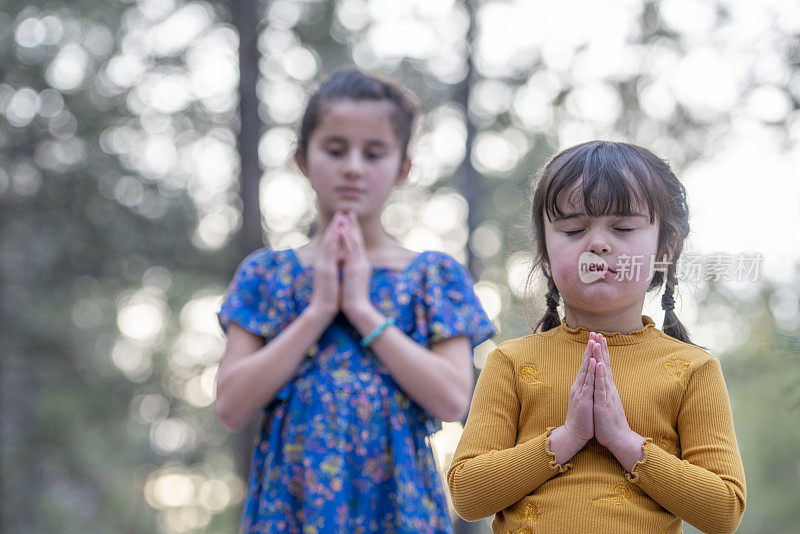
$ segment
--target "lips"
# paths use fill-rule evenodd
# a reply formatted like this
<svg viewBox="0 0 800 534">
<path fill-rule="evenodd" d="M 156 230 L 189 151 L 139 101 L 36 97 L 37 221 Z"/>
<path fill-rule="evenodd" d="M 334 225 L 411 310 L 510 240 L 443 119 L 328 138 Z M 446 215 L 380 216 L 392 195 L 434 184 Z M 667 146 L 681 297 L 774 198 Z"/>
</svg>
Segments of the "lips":
<svg viewBox="0 0 800 534">
<path fill-rule="evenodd" d="M 610 267 L 606 261 L 600 256 L 591 252 L 587 251 L 580 255 L 578 267 L 578 271 L 580 280 L 585 283 L 591 283 L 598 280 L 616 278 L 617 274 L 616 270 Z"/>
<path fill-rule="evenodd" d="M 364 190 L 354 187 L 340 187 L 336 188 L 336 192 L 342 196 L 347 197 L 359 197 L 364 194 Z"/>
</svg>

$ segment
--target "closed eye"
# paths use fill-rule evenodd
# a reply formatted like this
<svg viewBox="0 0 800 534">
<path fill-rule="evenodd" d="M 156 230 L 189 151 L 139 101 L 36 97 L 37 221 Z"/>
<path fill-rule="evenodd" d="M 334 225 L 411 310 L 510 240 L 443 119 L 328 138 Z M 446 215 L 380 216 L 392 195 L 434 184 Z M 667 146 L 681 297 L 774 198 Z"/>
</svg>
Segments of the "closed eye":
<svg viewBox="0 0 800 534">
<path fill-rule="evenodd" d="M 582 232 L 584 231 L 584 229 L 580 229 L 578 230 L 567 231 L 563 232 L 568 236 L 571 237 L 576 236 Z"/>
<path fill-rule="evenodd" d="M 615 230 L 621 233 L 628 233 L 633 231 L 634 230 L 636 229 L 632 228 L 615 228 Z"/>
</svg>

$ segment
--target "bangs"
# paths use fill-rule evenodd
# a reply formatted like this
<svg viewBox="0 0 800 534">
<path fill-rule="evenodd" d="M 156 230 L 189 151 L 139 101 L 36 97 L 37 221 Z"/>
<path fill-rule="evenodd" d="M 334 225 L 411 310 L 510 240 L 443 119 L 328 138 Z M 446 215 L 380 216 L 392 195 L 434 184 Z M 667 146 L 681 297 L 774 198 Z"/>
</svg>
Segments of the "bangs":
<svg viewBox="0 0 800 534">
<path fill-rule="evenodd" d="M 564 155 L 564 162 L 553 161 L 557 166 L 544 192 L 545 201 L 544 210 L 549 220 L 561 218 L 566 214 L 559 208 L 559 201 L 566 201 L 566 205 L 584 206 L 587 215 L 594 217 L 613 216 L 627 216 L 639 213 L 649 216 L 650 224 L 654 223 L 658 210 L 653 199 L 660 196 L 653 190 L 653 181 L 649 167 L 638 152 L 612 143 L 592 144 L 581 146 L 572 153 Z"/>
</svg>

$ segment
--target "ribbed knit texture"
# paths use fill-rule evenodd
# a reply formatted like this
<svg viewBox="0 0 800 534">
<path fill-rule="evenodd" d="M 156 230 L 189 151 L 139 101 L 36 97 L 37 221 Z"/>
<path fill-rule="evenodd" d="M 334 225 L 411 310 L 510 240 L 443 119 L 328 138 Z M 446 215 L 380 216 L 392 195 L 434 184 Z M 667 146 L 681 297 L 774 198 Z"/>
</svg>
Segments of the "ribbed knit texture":
<svg viewBox="0 0 800 534">
<path fill-rule="evenodd" d="M 549 449 L 549 432 L 565 422 L 570 388 L 575 379 L 589 336 L 589 330 L 562 325 L 546 332 L 505 342 L 490 354 L 478 380 L 465 428 L 447 477 L 454 507 L 464 519 L 473 521 L 496 513 L 492 526 L 495 533 L 532 534 L 536 533 L 681 532 L 681 519 L 708 533 L 735 532 L 745 507 L 745 477 L 735 435 L 728 394 L 718 360 L 700 348 L 676 340 L 657 329 L 651 319 L 643 315 L 643 329 L 625 334 L 602 332 L 608 340 L 613 375 L 630 427 L 646 438 L 643 459 L 628 475 L 610 452 L 593 439 L 564 466 L 558 465 Z"/>
</svg>

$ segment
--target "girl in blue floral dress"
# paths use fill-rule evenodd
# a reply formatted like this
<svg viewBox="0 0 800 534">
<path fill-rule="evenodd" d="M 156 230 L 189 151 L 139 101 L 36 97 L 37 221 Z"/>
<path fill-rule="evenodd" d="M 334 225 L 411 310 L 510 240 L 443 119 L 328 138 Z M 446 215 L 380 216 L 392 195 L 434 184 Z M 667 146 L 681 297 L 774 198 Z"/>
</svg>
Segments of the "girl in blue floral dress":
<svg viewBox="0 0 800 534">
<path fill-rule="evenodd" d="M 296 250 L 258 250 L 243 260 L 229 287 L 218 317 L 229 338 L 217 378 L 216 414 L 231 431 L 263 411 L 262 427 L 254 448 L 241 526 L 241 532 L 344 533 L 452 533 L 445 498 L 427 438 L 441 421 L 461 420 L 470 403 L 472 380 L 472 349 L 494 332 L 474 293 L 469 275 L 459 263 L 441 252 L 411 253 L 386 234 L 380 222 L 381 210 L 392 189 L 406 181 L 410 166 L 407 149 L 417 110 L 405 92 L 394 84 L 356 71 L 343 71 L 327 79 L 310 99 L 300 129 L 295 161 L 318 195 L 318 232 L 307 245 Z"/>
</svg>

